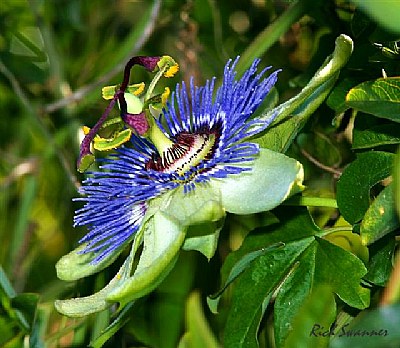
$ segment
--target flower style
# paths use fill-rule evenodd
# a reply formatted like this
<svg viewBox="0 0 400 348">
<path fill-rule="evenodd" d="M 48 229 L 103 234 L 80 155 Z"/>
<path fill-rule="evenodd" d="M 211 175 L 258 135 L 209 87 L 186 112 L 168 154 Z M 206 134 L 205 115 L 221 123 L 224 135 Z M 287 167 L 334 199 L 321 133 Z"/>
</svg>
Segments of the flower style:
<svg viewBox="0 0 400 348">
<path fill-rule="evenodd" d="M 80 192 L 85 205 L 75 213 L 75 226 L 87 226 L 89 231 L 79 242 L 83 244 L 78 250 L 60 260 L 57 266 L 59 278 L 71 280 L 93 273 L 110 264 L 129 242 L 134 241 L 131 255 L 126 264 L 130 264 L 140 242 L 144 242 L 144 248 L 137 267 L 132 276 L 130 267 L 125 265 L 102 297 L 102 301 L 126 303 L 152 290 L 167 274 L 181 248 L 199 250 L 210 258 L 215 251 L 219 228 L 226 212 L 246 214 L 270 210 L 278 205 L 292 193 L 301 189 L 303 173 L 301 164 L 281 154 L 262 148 L 250 139 L 268 127 L 278 114 L 273 112 L 268 118 L 254 116 L 256 110 L 275 84 L 279 70 L 266 77 L 267 68 L 257 72 L 259 60 L 255 60 L 241 78 L 237 79 L 235 69 L 238 59 L 226 63 L 221 87 L 215 88 L 215 78 L 198 88 L 191 79 L 189 90 L 183 82 L 177 86 L 160 117 L 153 117 L 148 103 L 120 89 L 114 95 L 114 102 L 118 100 L 121 111 L 121 118 L 131 131 L 130 144 L 119 148 L 101 163 L 101 171 L 93 172 L 84 182 Z M 190 226 L 202 223 L 212 223 L 212 234 L 192 238 L 187 232 Z M 80 258 L 79 264 L 87 264 L 82 271 L 70 271 L 71 259 Z M 81 153 L 82 158 L 90 152 L 87 140 Z M 59 310 L 72 314 L 59 304 Z M 93 131 L 87 139 L 93 140 Z M 155 67 L 152 60 L 151 71 Z"/>
</svg>

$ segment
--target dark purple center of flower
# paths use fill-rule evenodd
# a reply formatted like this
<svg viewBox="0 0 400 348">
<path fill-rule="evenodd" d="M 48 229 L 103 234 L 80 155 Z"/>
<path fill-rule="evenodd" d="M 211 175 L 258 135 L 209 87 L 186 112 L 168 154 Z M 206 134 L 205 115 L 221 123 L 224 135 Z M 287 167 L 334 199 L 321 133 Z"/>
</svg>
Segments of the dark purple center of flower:
<svg viewBox="0 0 400 348">
<path fill-rule="evenodd" d="M 175 172 L 182 175 L 190 169 L 190 168 L 195 167 L 204 160 L 209 160 L 213 156 L 219 140 L 220 132 L 215 126 L 212 130 L 202 130 L 196 133 L 182 132 L 175 136 L 173 145 L 161 154 L 155 153 L 150 161 L 148 161 L 146 165 L 146 169 L 151 169 L 162 172 Z"/>
</svg>

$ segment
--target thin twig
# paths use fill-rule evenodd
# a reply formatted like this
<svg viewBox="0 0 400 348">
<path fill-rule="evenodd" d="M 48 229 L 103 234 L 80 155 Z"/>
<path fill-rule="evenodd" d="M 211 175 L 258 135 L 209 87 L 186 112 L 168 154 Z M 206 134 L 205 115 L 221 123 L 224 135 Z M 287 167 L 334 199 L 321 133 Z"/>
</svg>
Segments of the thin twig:
<svg viewBox="0 0 400 348">
<path fill-rule="evenodd" d="M 146 27 L 143 32 L 143 34 L 135 44 L 132 50 L 128 55 L 123 61 L 110 71 L 99 78 L 92 83 L 88 85 L 81 87 L 71 94 L 66 97 L 45 106 L 43 111 L 46 113 L 51 113 L 56 111 L 68 105 L 72 102 L 75 102 L 80 100 L 93 90 L 100 86 L 105 84 L 115 76 L 123 70 L 127 60 L 131 57 L 136 55 L 138 51 L 140 51 L 149 38 L 153 32 L 155 27 L 156 21 L 158 17 L 161 5 L 161 0 L 155 0 L 151 12 L 150 19 Z"/>
<path fill-rule="evenodd" d="M 303 156 L 304 156 L 311 162 L 316 166 L 321 169 L 328 172 L 333 174 L 336 177 L 340 177 L 342 173 L 342 171 L 328 166 L 323 164 L 316 159 L 310 154 L 305 150 L 301 148 L 300 150 Z"/>
</svg>

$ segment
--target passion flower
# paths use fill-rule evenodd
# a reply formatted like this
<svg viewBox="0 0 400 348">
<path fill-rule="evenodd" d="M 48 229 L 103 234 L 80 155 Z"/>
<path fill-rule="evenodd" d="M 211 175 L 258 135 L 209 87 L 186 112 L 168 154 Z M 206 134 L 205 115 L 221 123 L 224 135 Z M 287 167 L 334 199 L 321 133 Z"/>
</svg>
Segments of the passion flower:
<svg viewBox="0 0 400 348">
<path fill-rule="evenodd" d="M 152 96 L 153 82 L 143 99 L 127 91 L 127 68 L 123 83 L 116 90 L 109 106 L 97 125 L 87 134 L 82 146 L 80 160 L 91 153 L 89 145 L 105 122 L 112 107 L 118 101 L 121 112 L 120 118 L 127 129 L 131 130 L 130 143 L 126 142 L 102 162 L 99 170 L 91 173 L 80 189 L 84 206 L 76 212 L 74 226 L 86 226 L 89 232 L 80 240 L 81 247 L 61 259 L 57 265 L 58 277 L 67 280 L 74 280 L 98 271 L 111 263 L 130 242 L 134 241 L 131 254 L 113 281 L 98 294 L 95 305 L 85 298 L 57 302 L 58 310 L 69 315 L 77 315 L 98 310 L 116 301 L 124 304 L 151 291 L 166 276 L 173 265 L 181 248 L 202 251 L 209 259 L 214 254 L 221 224 L 226 213 L 247 214 L 269 210 L 277 206 L 293 192 L 300 189 L 303 176 L 302 164 L 284 155 L 260 148 L 258 144 L 251 142 L 250 138 L 265 130 L 277 116 L 276 112 L 262 118 L 254 117 L 257 108 L 265 98 L 277 80 L 279 69 L 266 76 L 269 67 L 257 72 L 260 60 L 255 60 L 240 79 L 236 78 L 235 66 L 238 59 L 226 63 L 220 88 L 215 88 L 215 78 L 198 88 L 191 79 L 189 89 L 184 83 L 178 84 L 160 116 L 153 116 L 152 105 L 165 100 L 164 95 Z M 191 225 L 209 223 L 211 231 L 202 236 L 186 235 Z M 176 66 L 168 61 L 167 67 L 158 65 L 161 74 L 168 76 L 177 71 Z M 144 246 L 136 269 L 132 271 L 132 260 L 142 242 Z M 158 61 L 150 58 L 151 65 L 149 70 L 153 71 Z"/>
</svg>

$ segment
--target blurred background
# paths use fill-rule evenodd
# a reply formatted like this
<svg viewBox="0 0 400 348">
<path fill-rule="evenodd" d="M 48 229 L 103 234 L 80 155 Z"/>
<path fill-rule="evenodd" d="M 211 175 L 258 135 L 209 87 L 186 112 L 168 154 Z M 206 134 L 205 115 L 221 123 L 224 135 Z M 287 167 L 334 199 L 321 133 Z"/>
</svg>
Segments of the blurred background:
<svg viewBox="0 0 400 348">
<path fill-rule="evenodd" d="M 38 300 L 37 346 L 60 347 L 83 347 L 104 328 L 109 318 L 107 313 L 82 319 L 67 319 L 56 313 L 53 307 L 54 299 L 88 294 L 102 287 L 114 273 L 114 268 L 73 284 L 57 281 L 54 265 L 60 257 L 74 248 L 86 230 L 72 227 L 73 213 L 80 205 L 72 201 L 84 176 L 75 171 L 82 125 L 93 126 L 107 104 L 101 97 L 101 87 L 119 83 L 124 63 L 134 55 L 170 55 L 180 64 L 180 73 L 166 82 L 172 89 L 175 83 L 193 76 L 199 85 L 213 76 L 220 77 L 227 59 L 242 55 L 247 59 L 240 67 L 243 71 L 253 58 L 260 57 L 263 65 L 283 69 L 277 87 L 281 100 L 286 100 L 301 89 L 334 47 L 334 40 L 341 32 L 351 35 L 356 43 L 356 51 L 349 65 L 354 82 L 380 77 L 383 67 L 388 74 L 398 72 L 399 51 L 386 43 L 393 39 L 384 29 L 376 31 L 376 23 L 351 3 L 343 0 L 309 1 L 273 0 L 136 0 L 90 0 L 2 0 L 0 4 L 0 261 L 3 292 L 39 294 L 28 298 L 35 309 Z M 219 255 L 209 263 L 199 255 L 183 254 L 184 260 L 156 293 L 138 303 L 134 318 L 108 343 L 110 347 L 128 346 L 175 347 L 183 331 L 186 301 L 192 289 L 197 288 L 204 296 L 216 290 L 220 265 L 225 255 L 239 243 L 242 235 L 259 217 L 229 217 L 226 229 L 230 231 L 221 238 Z M 332 124 L 336 111 L 324 104 L 288 152 L 305 164 L 308 189 L 326 197 L 333 197 L 335 176 L 352 157 L 344 126 Z M 0 313 L 0 345 L 19 348 L 27 331 L 4 300 Z M 314 211 L 316 222 L 323 225 L 332 218 L 332 209 Z M 132 82 L 149 81 L 149 76 L 143 69 L 134 68 Z M 223 320 L 210 317 L 210 324 L 218 337 Z M 314 165 L 319 163 L 322 157 L 324 166 Z"/>
</svg>

